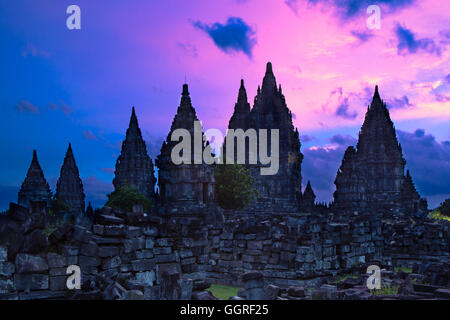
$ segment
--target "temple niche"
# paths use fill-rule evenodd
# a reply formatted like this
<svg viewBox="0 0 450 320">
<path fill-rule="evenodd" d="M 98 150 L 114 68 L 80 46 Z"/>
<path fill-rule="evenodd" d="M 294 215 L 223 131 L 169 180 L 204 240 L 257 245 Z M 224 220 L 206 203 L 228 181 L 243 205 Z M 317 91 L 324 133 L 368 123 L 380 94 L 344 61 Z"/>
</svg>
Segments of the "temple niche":
<svg viewBox="0 0 450 320">
<path fill-rule="evenodd" d="M 174 118 L 167 139 L 163 143 L 160 154 L 155 161 L 158 168 L 158 182 L 161 204 L 169 204 L 180 207 L 186 204 L 207 204 L 213 202 L 214 198 L 214 166 L 204 162 L 203 157 L 204 152 L 210 150 L 204 136 L 201 125 L 192 104 L 187 84 L 184 84 L 182 90 L 181 101 Z M 179 155 L 184 156 L 190 163 L 175 164 L 171 156 L 173 148 L 185 139 L 181 137 L 179 141 L 172 141 L 172 135 L 176 129 L 183 129 L 188 131 L 190 135 L 190 141 L 186 141 L 191 147 L 191 155 L 186 155 L 179 152 Z M 201 160 L 195 161 L 194 151 L 201 156 Z M 195 129 L 195 122 L 199 126 Z M 200 141 L 196 141 L 196 135 Z"/>
<path fill-rule="evenodd" d="M 356 148 L 350 146 L 346 151 L 335 180 L 336 190 L 334 194 L 334 202 L 332 208 L 337 211 L 344 212 L 344 211 L 405 213 L 417 215 L 423 215 L 427 213 L 426 200 L 421 199 L 414 186 L 409 171 L 405 174 L 405 166 L 406 162 L 402 154 L 402 149 L 397 140 L 395 129 L 386 105 L 382 100 L 376 87 L 372 102 L 368 108 L 365 119 L 360 131 Z"/>
<path fill-rule="evenodd" d="M 138 124 L 138 120 L 135 112 L 135 108 L 133 106 L 128 130 L 127 128 L 126 137 L 122 144 L 121 153 L 117 160 L 115 168 L 115 176 L 113 183 L 115 190 L 123 186 L 130 186 L 134 188 L 140 193 L 144 194 L 149 199 L 155 199 L 155 187 L 156 179 L 154 173 L 154 168 L 153 163 L 147 152 L 146 144 L 142 136 L 142 134 Z"/>
<path fill-rule="evenodd" d="M 45 178 L 42 170 L 38 161 L 37 154 L 36 150 L 33 150 L 33 155 L 32 160 L 25 179 L 22 184 L 20 190 L 18 194 L 18 204 L 24 207 L 28 208 L 34 212 L 38 212 L 46 209 L 50 207 L 50 203 L 52 195 L 49 185 Z"/>
<path fill-rule="evenodd" d="M 279 129 L 279 171 L 273 175 L 261 175 L 260 168 L 264 167 L 259 161 L 256 165 L 249 163 L 249 148 L 247 143 L 245 148 L 246 161 L 244 165 L 250 172 L 255 181 L 255 186 L 259 193 L 259 198 L 248 206 L 246 210 L 266 212 L 278 212 L 282 210 L 292 212 L 297 211 L 302 197 L 301 188 L 301 163 L 304 157 L 300 151 L 300 143 L 298 130 L 293 127 L 292 114 L 286 104 L 281 85 L 277 86 L 276 80 L 272 68 L 272 64 L 268 61 L 262 87 L 258 87 L 257 94 L 254 99 L 254 104 L 252 110 L 247 100 L 247 94 L 242 79 L 239 90 L 238 99 L 235 105 L 234 112 L 229 122 L 228 129 L 240 129 L 244 130 L 253 129 L 257 132 L 261 129 L 267 129 L 268 145 L 267 150 L 271 150 L 270 142 L 271 130 Z M 235 149 L 233 161 L 236 162 L 236 145 L 237 139 L 235 139 Z M 222 151 L 226 153 L 226 142 Z"/>
<path fill-rule="evenodd" d="M 83 188 L 82 180 L 80 179 L 79 172 L 78 168 L 76 164 L 72 149 L 70 142 L 66 153 L 57 184 L 55 197 L 60 200 L 64 201 L 68 205 L 70 206 L 70 212 L 78 214 L 85 212 L 85 196 Z"/>
</svg>

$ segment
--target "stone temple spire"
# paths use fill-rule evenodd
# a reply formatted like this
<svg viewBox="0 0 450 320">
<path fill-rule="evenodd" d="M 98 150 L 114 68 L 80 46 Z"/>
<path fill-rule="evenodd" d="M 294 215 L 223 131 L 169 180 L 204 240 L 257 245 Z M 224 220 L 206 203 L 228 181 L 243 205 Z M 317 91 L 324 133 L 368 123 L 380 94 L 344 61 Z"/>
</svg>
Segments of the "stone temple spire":
<svg viewBox="0 0 450 320">
<path fill-rule="evenodd" d="M 302 198 L 302 208 L 310 211 L 314 209 L 315 201 L 316 197 L 309 180 L 304 191 Z"/>
<path fill-rule="evenodd" d="M 82 181 L 79 176 L 79 171 L 77 166 L 75 160 L 70 142 L 68 147 L 61 170 L 59 179 L 58 179 L 55 197 L 58 199 L 63 201 L 70 206 L 71 212 L 76 213 L 84 213 L 85 209 L 85 196 Z"/>
<path fill-rule="evenodd" d="M 115 175 L 113 182 L 113 184 L 116 190 L 121 187 L 127 185 L 133 187 L 139 192 L 143 194 L 150 199 L 154 198 L 155 193 L 154 188 L 156 180 L 154 173 L 154 168 L 152 160 L 148 155 L 146 145 L 139 127 L 134 107 L 133 106 L 128 130 L 127 128 L 126 137 L 122 144 L 122 148 L 121 153 L 116 162 Z"/>
<path fill-rule="evenodd" d="M 402 154 L 402 149 L 397 139 L 394 125 L 390 117 L 388 108 L 381 98 L 376 85 L 373 99 L 366 113 L 364 122 L 360 131 L 356 151 L 348 149 L 337 175 L 335 183 L 336 189 L 334 196 L 334 208 L 337 209 L 376 213 L 383 212 L 396 212 L 403 211 L 412 203 L 419 201 L 413 196 L 406 200 L 403 189 L 408 186 L 410 178 L 404 176 L 405 161 Z M 408 194 L 413 195 L 413 190 Z"/>
<path fill-rule="evenodd" d="M 204 204 L 213 200 L 214 171 L 212 166 L 205 164 L 203 160 L 203 155 L 204 151 L 207 146 L 201 124 L 196 130 L 195 123 L 200 121 L 197 117 L 196 112 L 192 105 L 187 83 L 183 85 L 180 104 L 171 125 L 170 131 L 166 139 L 163 143 L 160 154 L 157 158 L 156 163 L 158 167 L 158 183 L 161 202 L 164 204 L 187 203 Z M 181 137 L 179 141 L 172 141 L 172 135 L 176 129 L 183 129 L 189 132 L 189 136 L 191 145 L 190 156 L 190 164 L 187 163 L 175 164 L 172 158 L 172 151 L 175 146 L 184 141 L 185 137 Z M 195 154 L 200 155 L 200 161 L 196 161 Z"/>
<path fill-rule="evenodd" d="M 18 196 L 18 204 L 27 207 L 31 208 L 32 202 L 39 202 L 44 203 L 48 207 L 50 206 L 50 202 L 52 195 L 49 185 L 45 178 L 42 170 L 38 161 L 37 156 L 36 150 L 33 150 L 33 156 L 32 161 L 27 173 L 26 177 L 21 186 Z"/>
<path fill-rule="evenodd" d="M 276 80 L 272 69 L 272 65 L 269 61 L 266 66 L 266 70 L 265 75 L 263 79 L 262 89 L 262 93 L 263 95 L 272 94 L 277 88 Z"/>
<path fill-rule="evenodd" d="M 246 130 L 248 126 L 248 119 L 250 112 L 250 105 L 248 102 L 246 90 L 244 85 L 244 81 L 242 78 L 238 94 L 238 98 L 234 108 L 234 112 L 229 122 L 228 129 L 236 129 L 240 128 Z"/>
</svg>

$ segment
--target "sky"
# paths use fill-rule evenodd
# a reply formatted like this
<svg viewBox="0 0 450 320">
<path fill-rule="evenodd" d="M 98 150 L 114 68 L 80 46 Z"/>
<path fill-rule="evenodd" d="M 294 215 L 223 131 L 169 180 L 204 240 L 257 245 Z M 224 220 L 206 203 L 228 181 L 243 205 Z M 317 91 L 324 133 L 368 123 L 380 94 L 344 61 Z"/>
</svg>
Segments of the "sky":
<svg viewBox="0 0 450 320">
<path fill-rule="evenodd" d="M 114 168 L 134 105 L 150 156 L 154 159 L 167 135 L 178 105 L 183 82 L 188 82 L 193 104 L 205 129 L 216 128 L 225 131 L 236 101 L 241 77 L 244 81 L 251 104 L 262 79 L 267 61 L 271 61 L 277 82 L 281 84 L 296 127 L 300 133 L 304 160 L 302 166 L 303 188 L 309 179 L 319 201 L 331 201 L 334 188 L 334 179 L 346 147 L 355 143 L 376 83 L 389 109 L 411 174 L 419 192 L 428 199 L 431 209 L 450 196 L 450 2 L 435 0 L 360 0 L 238 0 L 146 1 L 42 0 L 38 1 L 6 0 L 0 2 L 0 151 L 0 210 L 7 209 L 9 201 L 17 201 L 17 193 L 31 161 L 33 149 L 37 149 L 38 157 L 46 178 L 54 191 L 67 146 L 71 142 L 88 201 L 99 207 L 106 201 L 106 194 L 111 191 Z M 81 29 L 69 30 L 66 25 L 68 6 L 73 4 L 80 7 Z M 369 29 L 366 23 L 373 13 L 367 13 L 368 5 L 378 5 L 380 9 L 380 29 Z"/>
</svg>

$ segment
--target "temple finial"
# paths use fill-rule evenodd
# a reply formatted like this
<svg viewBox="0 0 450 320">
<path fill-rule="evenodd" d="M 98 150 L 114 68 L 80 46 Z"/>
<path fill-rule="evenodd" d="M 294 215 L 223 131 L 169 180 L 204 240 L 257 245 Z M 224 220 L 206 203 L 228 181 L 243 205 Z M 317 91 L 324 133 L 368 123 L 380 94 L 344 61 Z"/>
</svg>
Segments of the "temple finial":
<svg viewBox="0 0 450 320">
<path fill-rule="evenodd" d="M 188 96 L 189 94 L 188 88 L 188 84 L 186 82 L 184 85 L 183 83 L 182 95 L 184 96 Z"/>
</svg>

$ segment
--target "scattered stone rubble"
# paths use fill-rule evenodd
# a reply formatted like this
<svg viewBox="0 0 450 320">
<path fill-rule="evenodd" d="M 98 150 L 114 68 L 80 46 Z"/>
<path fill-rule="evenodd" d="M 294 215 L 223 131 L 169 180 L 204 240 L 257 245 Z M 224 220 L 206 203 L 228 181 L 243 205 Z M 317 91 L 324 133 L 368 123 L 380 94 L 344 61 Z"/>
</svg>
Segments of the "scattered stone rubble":
<svg viewBox="0 0 450 320">
<path fill-rule="evenodd" d="M 396 218 L 355 215 L 344 223 L 344 217 L 320 216 L 307 214 L 262 216 L 228 216 L 224 221 L 213 219 L 204 214 L 190 214 L 186 212 L 155 213 L 147 214 L 137 205 L 132 213 L 106 207 L 96 212 L 95 223 L 84 217 L 62 223 L 59 216 L 40 213 L 30 213 L 27 208 L 12 204 L 8 216 L 0 216 L 0 299 L 196 299 L 215 299 L 207 289 L 210 283 L 232 285 L 243 289 L 234 299 L 447 299 L 449 286 L 449 223 L 427 220 L 400 220 Z M 396 295 L 384 296 L 371 294 L 365 286 L 366 269 L 369 264 L 376 264 L 383 268 L 382 280 L 399 289 Z M 66 286 L 67 277 L 66 270 L 69 265 L 78 265 L 81 269 L 81 290 L 68 290 Z M 412 268 L 412 273 L 393 272 L 394 267 Z M 335 282 L 348 274 L 356 275 L 356 279 L 350 278 Z"/>
</svg>

